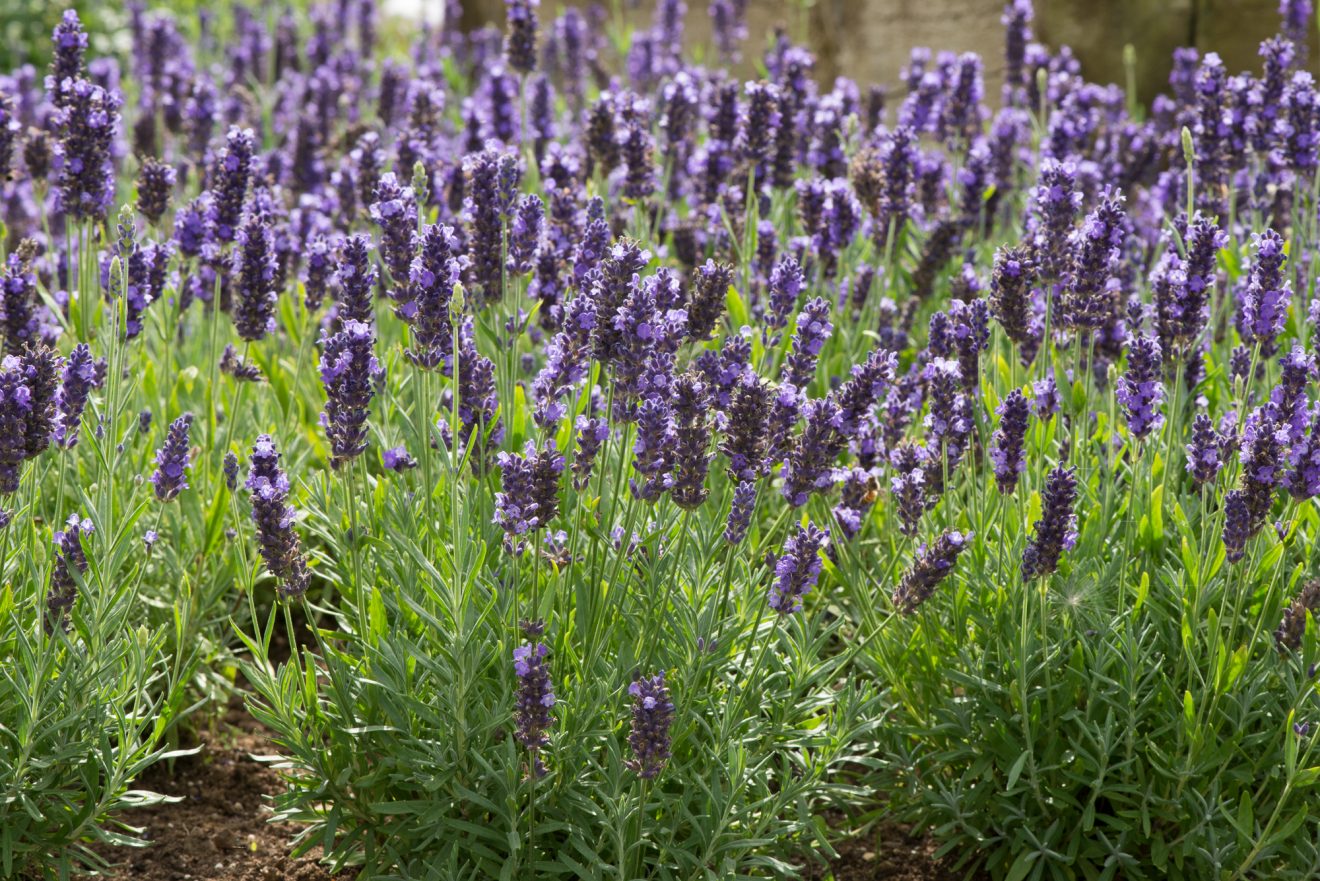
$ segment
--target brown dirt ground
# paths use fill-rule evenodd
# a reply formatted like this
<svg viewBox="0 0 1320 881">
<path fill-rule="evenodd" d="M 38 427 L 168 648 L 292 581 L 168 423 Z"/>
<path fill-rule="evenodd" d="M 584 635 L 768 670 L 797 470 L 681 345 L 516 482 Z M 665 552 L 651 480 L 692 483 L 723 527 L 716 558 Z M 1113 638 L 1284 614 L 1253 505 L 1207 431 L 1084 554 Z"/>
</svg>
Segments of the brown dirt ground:
<svg viewBox="0 0 1320 881">
<path fill-rule="evenodd" d="M 101 849 L 101 855 L 116 865 L 106 876 L 112 881 L 331 881 L 334 877 L 311 858 L 293 859 L 288 856 L 289 842 L 297 830 L 293 825 L 268 823 L 271 812 L 266 797 L 280 790 L 279 774 L 249 756 L 272 751 L 264 733 L 235 697 L 215 731 L 202 733 L 200 753 L 151 768 L 135 785 L 139 788 L 179 797 L 183 801 L 125 812 L 122 821 L 140 828 L 151 846 L 143 849 Z"/>
<path fill-rule="evenodd" d="M 962 881 L 963 873 L 954 871 L 933 856 L 937 845 L 922 836 L 914 835 L 906 828 L 894 825 L 881 825 L 874 831 L 833 843 L 838 856 L 827 865 L 810 864 L 803 876 L 804 881 Z M 831 828 L 840 829 L 846 824 L 842 817 L 832 815 L 827 818 Z"/>
</svg>

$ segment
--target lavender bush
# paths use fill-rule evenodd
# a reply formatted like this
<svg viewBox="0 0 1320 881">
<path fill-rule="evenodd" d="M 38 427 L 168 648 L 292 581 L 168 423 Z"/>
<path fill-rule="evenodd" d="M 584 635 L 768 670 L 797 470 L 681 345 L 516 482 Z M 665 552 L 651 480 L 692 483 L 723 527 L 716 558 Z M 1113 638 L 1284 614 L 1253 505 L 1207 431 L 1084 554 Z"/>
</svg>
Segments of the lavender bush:
<svg viewBox="0 0 1320 881">
<path fill-rule="evenodd" d="M 799 34 L 748 35 L 741 3 L 712 2 L 716 38 L 703 66 L 684 51 L 685 4 L 661 0 L 649 22 L 510 0 L 503 28 L 408 27 L 355 0 L 268 20 L 241 4 L 200 17 L 129 5 L 129 49 L 109 57 L 72 11 L 55 25 L 46 65 L 0 73 L 0 765 L 0 875 L 58 877 L 98 861 L 89 842 L 134 843 L 109 812 L 148 800 L 131 780 L 243 682 L 286 782 L 275 816 L 301 825 L 293 849 L 372 878 L 790 878 L 882 813 L 927 834 L 958 869 L 1001 879 L 1305 879 L 1320 873 L 1320 828 L 1307 811 L 1320 770 L 1315 751 L 1320 463 L 1315 266 L 1320 105 L 1298 41 L 1315 27 L 1310 3 L 1286 2 L 1257 72 L 1230 74 L 1214 51 L 1177 50 L 1168 92 L 1144 107 L 1120 88 L 1091 82 L 1072 52 L 1034 41 L 1030 0 L 1006 7 L 1004 61 L 916 48 L 892 93 L 823 72 Z M 749 61 L 750 81 L 711 63 Z M 271 647 L 281 628 L 295 650 L 284 660 Z"/>
</svg>

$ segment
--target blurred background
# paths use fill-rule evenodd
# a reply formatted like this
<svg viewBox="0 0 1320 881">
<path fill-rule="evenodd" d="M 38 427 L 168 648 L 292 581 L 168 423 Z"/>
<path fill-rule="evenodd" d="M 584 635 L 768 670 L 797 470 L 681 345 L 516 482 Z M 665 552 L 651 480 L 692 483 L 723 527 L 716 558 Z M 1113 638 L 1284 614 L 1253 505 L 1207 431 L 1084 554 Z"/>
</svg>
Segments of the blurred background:
<svg viewBox="0 0 1320 881">
<path fill-rule="evenodd" d="M 1000 17 L 1005 0 L 748 0 L 748 73 L 758 54 L 756 50 L 777 26 L 811 46 L 818 56 L 817 74 L 825 83 L 843 73 L 862 84 L 895 82 L 912 46 L 980 53 L 985 61 L 987 95 L 998 95 L 1003 35 Z M 1257 46 L 1279 28 L 1278 0 L 1035 0 L 1035 39 L 1054 47 L 1070 45 L 1090 80 L 1125 84 L 1124 49 L 1131 44 L 1135 53 L 1134 83 L 1142 102 L 1165 90 L 1174 47 L 1189 46 L 1220 53 L 1230 74 L 1259 68 Z M 127 48 L 124 0 L 76 0 L 72 3 L 47 0 L 0 0 L 0 69 L 9 69 L 25 60 L 44 65 L 50 32 L 65 7 L 76 7 L 94 38 L 93 53 Z M 461 0 L 461 27 L 503 26 L 503 0 Z M 440 21 L 444 0 L 379 0 L 382 10 L 405 19 Z M 710 28 L 706 0 L 688 0 L 687 39 L 697 49 L 709 44 Z M 170 7 L 181 14 L 181 24 L 201 7 L 218 14 L 229 0 L 148 0 L 148 7 Z M 654 0 L 622 1 L 623 15 L 632 24 L 644 25 L 650 22 Z M 306 6 L 309 0 L 266 0 L 258 4 L 274 18 L 286 6 Z M 548 22 L 564 4 L 561 0 L 542 0 L 541 18 Z"/>
</svg>

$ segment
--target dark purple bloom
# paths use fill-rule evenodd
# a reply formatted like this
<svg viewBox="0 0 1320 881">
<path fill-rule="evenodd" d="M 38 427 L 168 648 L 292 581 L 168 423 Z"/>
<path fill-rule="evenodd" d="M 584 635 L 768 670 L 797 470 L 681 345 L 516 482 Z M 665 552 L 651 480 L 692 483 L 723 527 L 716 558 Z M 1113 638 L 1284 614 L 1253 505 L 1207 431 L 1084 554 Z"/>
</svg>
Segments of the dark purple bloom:
<svg viewBox="0 0 1320 881">
<path fill-rule="evenodd" d="M 233 127 L 228 132 L 226 144 L 213 171 L 214 179 L 211 188 L 210 212 L 207 218 L 211 237 L 222 243 L 234 240 L 239 226 L 248 189 L 255 146 L 255 139 L 252 130 Z"/>
<path fill-rule="evenodd" d="M 564 469 L 565 459 L 556 449 L 552 440 L 539 451 L 533 442 L 528 441 L 522 455 L 501 452 L 497 457 L 502 477 L 502 492 L 496 494 L 496 509 L 494 521 L 502 527 L 510 538 L 546 528 L 558 512 L 559 479 Z"/>
<path fill-rule="evenodd" d="M 417 467 L 417 461 L 408 451 L 405 446 L 401 445 L 384 450 L 382 454 L 382 464 L 387 469 L 399 473 Z"/>
<path fill-rule="evenodd" d="M 339 289 L 338 316 L 341 320 L 371 323 L 374 314 L 373 293 L 378 277 L 377 273 L 370 258 L 368 237 L 361 235 L 352 235 L 343 242 L 335 275 Z"/>
<path fill-rule="evenodd" d="M 769 310 L 766 316 L 766 322 L 772 328 L 783 328 L 787 323 L 788 316 L 805 287 L 805 280 L 801 266 L 791 255 L 785 255 L 771 272 L 769 280 Z"/>
<path fill-rule="evenodd" d="M 302 277 L 304 288 L 304 305 L 310 312 L 319 309 L 328 291 L 332 278 L 336 278 L 334 249 L 323 236 L 318 235 L 306 244 L 304 270 Z"/>
<path fill-rule="evenodd" d="M 702 266 L 697 267 L 693 274 L 691 293 L 687 307 L 689 338 L 695 341 L 707 340 L 712 336 L 724 314 L 728 292 L 733 280 L 733 267 L 726 263 L 719 263 L 709 258 Z"/>
<path fill-rule="evenodd" d="M 482 152 L 467 156 L 463 163 L 466 191 L 464 210 L 467 223 L 471 278 L 483 301 L 488 304 L 499 301 L 503 295 L 503 259 L 504 223 L 508 216 L 521 173 L 517 155 L 495 149 L 488 149 Z"/>
<path fill-rule="evenodd" d="M 1033 525 L 1033 537 L 1024 550 L 1021 565 L 1021 573 L 1024 581 L 1047 577 L 1055 571 L 1063 551 L 1072 549 L 1077 539 L 1075 505 L 1077 494 L 1077 483 L 1074 469 L 1060 465 L 1050 471 L 1042 497 L 1041 517 Z"/>
<path fill-rule="evenodd" d="M 704 502 L 709 492 L 705 485 L 711 454 L 708 391 L 698 375 L 691 371 L 679 376 L 673 383 L 672 407 L 675 419 L 674 479 L 670 494 L 675 504 L 684 509 L 694 509 Z"/>
<path fill-rule="evenodd" d="M 64 365 L 61 386 L 56 395 L 56 417 L 53 441 L 57 446 L 67 449 L 76 446 L 83 413 L 92 388 L 98 385 L 96 364 L 86 343 L 80 343 L 74 347 Z"/>
<path fill-rule="evenodd" d="M 0 363 L 0 493 L 8 494 L 18 491 L 21 465 L 26 458 L 28 425 L 33 411 L 33 394 L 23 362 L 16 356 L 6 355 Z"/>
<path fill-rule="evenodd" d="M 1055 381 L 1051 375 L 1040 380 L 1032 381 L 1032 413 L 1043 421 L 1047 421 L 1060 411 L 1061 401 L 1059 390 Z"/>
<path fill-rule="evenodd" d="M 813 492 L 823 492 L 833 487 L 835 460 L 843 448 L 843 439 L 840 433 L 841 413 L 839 406 L 833 398 L 807 401 L 805 409 L 805 422 L 802 434 L 798 436 L 785 460 L 782 472 L 783 482 L 781 493 L 791 506 L 798 507 L 805 504 Z"/>
<path fill-rule="evenodd" d="M 506 20 L 507 26 L 504 45 L 505 59 L 510 68 L 523 74 L 529 73 L 536 68 L 537 14 L 540 0 L 506 0 Z"/>
<path fill-rule="evenodd" d="M 1194 418 L 1192 440 L 1185 448 L 1187 457 L 1186 470 L 1198 485 L 1214 480 L 1222 467 L 1221 454 L 1222 439 L 1216 430 L 1211 419 L 1206 414 L 1199 414 Z"/>
<path fill-rule="evenodd" d="M 88 569 L 88 563 L 82 545 L 82 538 L 93 533 L 93 525 L 91 520 L 71 514 L 64 529 L 54 533 L 55 557 L 51 572 L 46 602 L 47 609 L 44 624 L 47 632 L 52 633 L 65 627 L 68 615 L 76 600 L 79 584 Z"/>
<path fill-rule="evenodd" d="M 544 218 L 544 204 L 537 194 L 526 194 L 519 199 L 514 209 L 508 237 L 508 249 L 507 268 L 509 272 L 516 274 L 525 274 L 532 270 L 533 262 L 541 237 Z"/>
<path fill-rule="evenodd" d="M 177 177 L 176 171 L 172 166 L 153 157 L 147 157 L 141 166 L 137 181 L 137 205 L 139 212 L 154 224 L 159 222 L 167 209 Z"/>
<path fill-rule="evenodd" d="M 1161 408 L 1165 394 L 1162 375 L 1162 356 L 1159 343 L 1153 336 L 1142 335 L 1133 339 L 1128 352 L 1128 369 L 1118 381 L 1117 400 L 1125 409 L 1129 429 L 1135 438 L 1143 438 L 1153 430 L 1159 429 L 1164 420 Z"/>
<path fill-rule="evenodd" d="M 577 447 L 571 468 L 573 473 L 573 488 L 579 492 L 585 490 L 589 485 L 595 460 L 603 444 L 610 434 L 610 426 L 606 419 L 579 415 L 575 423 L 577 442 Z"/>
<path fill-rule="evenodd" d="M 781 615 L 793 614 L 802 610 L 802 598 L 814 588 L 823 567 L 820 552 L 829 541 L 829 530 L 821 530 L 809 522 L 804 526 L 799 526 L 795 534 L 786 541 L 783 552 L 775 561 L 774 580 L 769 591 L 769 606 Z"/>
<path fill-rule="evenodd" d="M 753 481 L 760 476 L 766 465 L 767 445 L 767 430 L 771 407 L 772 390 L 765 382 L 754 376 L 745 378 L 734 386 L 730 399 L 725 438 L 720 450 L 728 459 L 728 471 L 731 478 L 740 482 Z"/>
<path fill-rule="evenodd" d="M 756 504 L 757 488 L 754 480 L 741 480 L 735 486 L 732 503 L 723 536 L 726 542 L 732 545 L 740 544 L 746 536 Z"/>
<path fill-rule="evenodd" d="M 933 543 L 919 547 L 911 568 L 904 575 L 892 596 L 892 601 L 896 609 L 904 614 L 910 614 L 931 597 L 938 585 L 955 567 L 958 556 L 970 544 L 973 534 L 951 530 L 941 534 Z"/>
<path fill-rule="evenodd" d="M 372 202 L 369 209 L 372 220 L 381 227 L 381 237 L 380 250 L 382 258 L 396 292 L 405 285 L 414 253 L 414 237 L 417 230 L 417 207 L 413 191 L 400 183 L 394 172 L 389 172 L 380 177 L 372 194 Z"/>
<path fill-rule="evenodd" d="M 549 651 L 544 644 L 537 642 L 520 646 L 513 651 L 514 670 L 518 680 L 514 716 L 516 738 L 529 752 L 529 777 L 538 778 L 547 773 L 539 754 L 551 743 L 547 733 L 555 720 L 552 712 L 556 699 L 545 659 Z"/>
<path fill-rule="evenodd" d="M 846 540 L 851 540 L 860 532 L 878 494 L 878 484 L 874 473 L 864 468 L 853 467 L 846 470 L 843 477 L 840 502 L 832 509 Z"/>
<path fill-rule="evenodd" d="M 1012 494 L 1018 485 L 1021 473 L 1025 470 L 1024 441 L 1030 413 L 1030 404 L 1020 390 L 1014 389 L 1005 398 L 996 411 L 1000 417 L 999 425 L 993 435 L 990 456 L 997 484 L 1001 493 Z"/>
<path fill-rule="evenodd" d="M 248 341 L 259 341 L 276 328 L 274 314 L 277 297 L 275 286 L 277 267 L 274 237 L 268 217 L 262 213 L 253 213 L 243 223 L 238 232 L 233 271 L 237 277 L 238 301 L 234 313 L 234 325 L 241 338 Z"/>
<path fill-rule="evenodd" d="M 236 490 L 237 486 L 239 470 L 239 461 L 237 455 L 232 451 L 227 451 L 223 459 L 222 466 L 222 471 L 225 484 L 228 490 L 232 492 Z"/>
<path fill-rule="evenodd" d="M 673 486 L 672 470 L 677 439 L 673 412 L 668 400 L 662 397 L 649 397 L 641 402 L 637 417 L 637 432 L 634 447 L 633 468 L 644 481 L 630 480 L 630 487 L 634 497 L 652 503 Z"/>
<path fill-rule="evenodd" d="M 1273 633 L 1279 652 L 1294 651 L 1300 648 L 1305 630 L 1306 621 L 1310 617 L 1320 613 L 1320 580 L 1313 579 L 1304 583 L 1297 595 L 1285 609 L 1280 625 Z M 1305 731 L 1298 732 L 1304 735 Z"/>
<path fill-rule="evenodd" d="M 190 466 L 190 430 L 193 419 L 192 413 L 185 413 L 170 424 L 164 445 L 158 450 L 156 457 L 157 467 L 150 480 L 154 487 L 157 499 L 167 503 L 177 497 L 182 490 L 188 488 L 187 471 Z"/>
<path fill-rule="evenodd" d="M 420 248 L 413 258 L 408 277 L 408 286 L 395 313 L 411 328 L 411 345 L 404 351 L 410 361 L 424 369 L 433 370 L 442 365 L 448 365 L 452 358 L 453 334 L 451 311 L 455 289 L 460 282 L 465 259 L 453 227 L 441 224 L 428 225 L 420 238 Z"/>
<path fill-rule="evenodd" d="M 1251 266 L 1247 287 L 1243 297 L 1241 330 L 1245 342 L 1259 344 L 1261 356 L 1268 357 L 1274 354 L 1278 337 L 1282 332 L 1287 316 L 1287 306 L 1291 297 L 1290 282 L 1283 278 L 1283 266 L 1287 258 L 1282 237 L 1269 228 L 1261 233 L 1252 235 L 1256 253 Z"/>
<path fill-rule="evenodd" d="M 640 677 L 630 685 L 628 691 L 633 698 L 632 725 L 628 741 L 633 756 L 624 765 L 644 779 L 652 779 L 662 771 L 670 756 L 670 730 L 675 710 L 665 682 L 665 675 L 662 671 L 653 677 Z"/>
<path fill-rule="evenodd" d="M 1005 333 L 1017 346 L 1020 360 L 1028 366 L 1033 360 L 1039 343 L 1037 330 L 1034 325 L 1031 289 L 1035 279 L 1035 266 L 1030 248 L 1024 246 L 1000 248 L 996 253 L 989 300 L 991 313 L 1004 329 Z"/>
<path fill-rule="evenodd" d="M 104 219 L 114 197 L 114 171 L 112 163 L 112 147 L 120 119 L 121 96 L 83 79 L 74 79 L 68 89 L 64 105 L 56 112 L 55 123 L 60 134 L 54 152 L 59 175 L 58 183 L 61 208 L 74 218 L 99 222 Z"/>
<path fill-rule="evenodd" d="M 295 510 L 286 503 L 290 485 L 287 477 L 279 465 L 280 456 L 270 435 L 260 435 L 253 448 L 249 476 L 245 484 L 251 495 L 253 520 L 256 526 L 259 549 L 268 570 L 278 581 L 278 592 L 286 598 L 301 597 L 308 588 L 310 576 L 294 525 Z"/>
<path fill-rule="evenodd" d="M 815 375 L 819 353 L 833 330 L 830 305 L 827 300 L 818 297 L 808 302 L 798 317 L 792 341 L 792 350 L 785 363 L 783 380 L 799 389 L 807 389 Z"/>
<path fill-rule="evenodd" d="M 1115 266 L 1122 252 L 1126 231 L 1126 219 L 1122 196 L 1113 196 L 1105 199 L 1097 209 L 1087 216 L 1083 224 L 1069 238 L 1068 247 L 1073 256 L 1067 275 L 1063 293 L 1061 322 L 1076 328 L 1094 330 L 1112 321 L 1118 307 L 1116 284 L 1114 278 Z"/>
<path fill-rule="evenodd" d="M 1288 454 L 1290 468 L 1286 477 L 1288 491 L 1295 499 L 1304 500 L 1320 495 L 1320 408 L 1315 408 L 1313 413 L 1308 434 L 1304 439 L 1295 440 Z"/>
<path fill-rule="evenodd" d="M 53 51 L 49 75 L 46 80 L 46 89 L 53 104 L 58 108 L 65 106 L 69 100 L 74 81 L 85 74 L 84 56 L 88 45 L 88 35 L 84 32 L 76 10 L 68 9 L 63 12 L 61 22 L 56 25 L 52 35 Z"/>
<path fill-rule="evenodd" d="M 1082 195 L 1076 184 L 1076 168 L 1070 163 L 1062 163 L 1056 159 L 1047 157 L 1042 160 L 1037 184 L 1033 192 L 1033 212 L 1030 225 L 1036 266 L 1042 279 L 1054 282 L 1062 281 L 1068 264 L 1069 240 L 1075 218 L 1081 207 Z M 1107 237 L 1101 236 L 1094 246 L 1101 248 L 1107 244 Z M 1094 251 L 1101 256 L 1107 256 L 1108 251 Z M 1106 227 L 1106 236 L 1112 232 Z"/>
<path fill-rule="evenodd" d="M 383 372 L 374 353 L 374 337 L 370 324 L 347 319 L 343 324 L 340 331 L 332 335 L 323 332 L 320 342 L 323 349 L 320 367 L 321 379 L 327 394 L 327 403 L 319 421 L 330 439 L 332 468 L 340 468 L 367 449 L 367 421 L 371 401 Z"/>
</svg>

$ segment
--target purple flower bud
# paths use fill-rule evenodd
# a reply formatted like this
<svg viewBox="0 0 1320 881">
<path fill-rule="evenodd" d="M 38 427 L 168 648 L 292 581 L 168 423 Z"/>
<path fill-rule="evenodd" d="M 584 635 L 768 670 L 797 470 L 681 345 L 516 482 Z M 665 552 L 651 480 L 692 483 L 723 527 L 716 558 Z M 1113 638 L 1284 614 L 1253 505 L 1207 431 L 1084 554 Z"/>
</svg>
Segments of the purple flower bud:
<svg viewBox="0 0 1320 881">
<path fill-rule="evenodd" d="M 892 597 L 895 608 L 904 614 L 912 614 L 921 605 L 932 596 L 937 586 L 954 568 L 959 555 L 971 541 L 973 534 L 951 530 L 941 534 L 931 545 L 922 545 L 918 550 L 912 566 L 903 576 Z"/>
<path fill-rule="evenodd" d="M 1154 337 L 1142 335 L 1132 340 L 1128 353 L 1128 367 L 1126 373 L 1118 380 L 1117 399 L 1126 412 L 1129 430 L 1135 438 L 1143 438 L 1153 430 L 1157 430 L 1163 425 L 1164 417 L 1160 410 L 1165 394 L 1162 375 L 1162 356 L 1159 343 Z"/>
<path fill-rule="evenodd" d="M 188 488 L 187 471 L 190 467 L 189 438 L 193 415 L 186 412 L 170 425 L 164 445 L 158 451 L 156 457 L 157 466 L 149 481 L 154 485 L 157 499 L 167 503 L 177 497 L 182 490 Z"/>
<path fill-rule="evenodd" d="M 399 473 L 417 467 L 417 461 L 408 451 L 405 446 L 401 445 L 384 450 L 382 454 L 382 464 L 387 469 Z"/>
<path fill-rule="evenodd" d="M 689 338 L 695 341 L 703 341 L 712 337 L 724 314 L 728 292 L 733 280 L 733 267 L 726 263 L 719 263 L 709 258 L 705 263 L 694 271 L 691 294 L 687 309 Z"/>
<path fill-rule="evenodd" d="M 320 342 L 323 350 L 320 366 L 321 379 L 327 394 L 327 403 L 319 421 L 327 433 L 332 452 L 331 465 L 336 469 L 348 463 L 367 448 L 367 421 L 371 401 L 383 372 L 374 353 L 374 337 L 370 324 L 349 320 L 344 322 L 340 331 L 331 336 L 323 332 Z"/>
<path fill-rule="evenodd" d="M 142 163 L 137 182 L 138 197 L 137 202 L 138 211 L 154 224 L 159 222 L 167 209 L 177 177 L 175 169 L 170 165 L 152 157 L 147 157 Z"/>
<path fill-rule="evenodd" d="M 544 776 L 546 770 L 540 757 L 541 752 L 551 744 L 547 733 L 555 720 L 552 712 L 556 699 L 545 659 L 549 651 L 543 643 L 528 643 L 513 650 L 513 660 L 517 683 L 514 716 L 517 739 L 529 752 L 529 776 L 535 778 Z"/>
<path fill-rule="evenodd" d="M 58 183 L 59 203 L 62 209 L 75 219 L 99 222 L 104 219 L 114 197 L 114 169 L 112 163 L 112 149 L 120 119 L 121 96 L 79 77 L 70 83 L 53 120 L 60 134 L 54 153 L 59 174 Z"/>
<path fill-rule="evenodd" d="M 373 192 L 369 212 L 373 221 L 381 227 L 380 253 L 396 293 L 406 282 L 414 252 L 414 236 L 417 229 L 417 206 L 412 190 L 401 184 L 393 171 L 380 177 Z"/>
<path fill-rule="evenodd" d="M 705 485 L 710 459 L 710 432 L 708 390 L 696 373 L 688 372 L 674 380 L 672 405 L 676 423 L 676 440 L 674 454 L 674 481 L 670 496 L 676 505 L 686 510 L 694 509 L 704 502 L 709 492 Z"/>
<path fill-rule="evenodd" d="M 1049 472 L 1042 496 L 1042 514 L 1033 526 L 1033 536 L 1024 550 L 1021 565 L 1021 573 L 1024 581 L 1047 577 L 1055 571 L 1063 551 L 1074 546 L 1077 539 L 1075 505 L 1077 494 L 1077 483 L 1074 469 L 1060 465 Z"/>
<path fill-rule="evenodd" d="M 1284 279 L 1282 269 L 1287 258 L 1282 237 L 1269 228 L 1253 237 L 1256 253 L 1250 269 L 1248 284 L 1243 298 L 1241 331 L 1245 342 L 1259 344 L 1261 356 L 1270 357 L 1275 353 L 1277 337 L 1282 333 L 1287 315 L 1287 306 L 1291 297 L 1290 282 Z"/>
<path fill-rule="evenodd" d="M 1222 467 L 1221 454 L 1222 439 L 1208 416 L 1204 414 L 1199 414 L 1194 418 L 1192 440 L 1185 448 L 1187 457 L 1186 470 L 1197 484 L 1203 484 L 1214 480 Z"/>
<path fill-rule="evenodd" d="M 234 241 L 239 225 L 248 189 L 255 146 L 255 139 L 252 130 L 233 127 L 228 132 L 226 146 L 219 156 L 213 172 L 214 180 L 208 215 L 209 237 L 220 243 Z"/>
<path fill-rule="evenodd" d="M 536 68 L 537 12 L 540 0 L 506 0 L 506 16 L 507 28 L 505 36 L 504 51 L 505 59 L 510 68 L 523 74 L 529 73 Z"/>
<path fill-rule="evenodd" d="M 278 592 L 286 598 L 300 597 L 307 591 L 310 577 L 294 524 L 296 513 L 287 503 L 289 480 L 279 465 L 280 456 L 270 435 L 260 435 L 252 449 L 250 473 L 245 485 L 251 493 L 252 517 L 256 526 L 259 549 L 268 570 L 278 581 Z"/>
<path fill-rule="evenodd" d="M 240 228 L 237 237 L 238 248 L 234 254 L 234 272 L 237 277 L 238 301 L 234 313 L 234 325 L 241 338 L 248 341 L 259 341 L 276 328 L 274 314 L 277 297 L 275 286 L 277 267 L 274 237 L 268 216 L 263 213 L 256 212 L 249 215 Z"/>
<path fill-rule="evenodd" d="M 829 532 L 818 528 L 809 522 L 804 526 L 799 526 L 796 533 L 786 541 L 783 553 L 775 560 L 774 579 L 769 592 L 769 606 L 782 616 L 802 611 L 802 598 L 815 587 L 823 566 L 819 552 L 828 544 Z"/>
<path fill-rule="evenodd" d="M 558 512 L 559 479 L 564 469 L 565 459 L 555 448 L 553 441 L 548 442 L 540 451 L 533 442 L 528 441 L 523 456 L 502 452 L 496 458 L 502 474 L 502 492 L 496 493 L 496 509 L 494 521 L 503 528 L 509 538 L 546 528 Z"/>
<path fill-rule="evenodd" d="M 754 480 L 740 480 L 734 490 L 732 503 L 723 537 L 728 544 L 739 545 L 745 537 L 755 509 L 757 496 L 757 488 Z"/>
<path fill-rule="evenodd" d="M 783 380 L 797 388 L 806 390 L 815 375 L 818 357 L 833 328 L 830 305 L 825 299 L 818 297 L 808 302 L 798 317 L 792 341 L 792 350 L 785 363 Z"/>
<path fill-rule="evenodd" d="M 1295 651 L 1300 649 L 1308 617 L 1320 614 L 1320 580 L 1313 579 L 1305 582 L 1297 595 L 1285 609 L 1280 625 L 1274 632 L 1277 647 L 1280 652 Z M 1304 728 L 1299 734 L 1304 735 L 1306 732 Z"/>
<path fill-rule="evenodd" d="M 89 567 L 81 542 L 82 538 L 93 533 L 93 523 L 88 519 L 79 518 L 77 514 L 70 514 L 65 529 L 54 533 L 55 558 L 52 568 L 46 602 L 47 609 L 44 624 L 46 631 L 50 633 L 66 626 L 68 614 L 76 601 L 79 583 Z"/>
<path fill-rule="evenodd" d="M 222 470 L 226 487 L 232 492 L 236 490 L 239 470 L 239 461 L 237 455 L 231 451 L 227 451 L 223 459 Z"/>
<path fill-rule="evenodd" d="M 997 484 L 1001 493 L 1012 494 L 1018 485 L 1021 473 L 1025 470 L 1024 441 L 1029 417 L 1030 405 L 1020 390 L 1014 389 L 1005 398 L 997 410 L 1000 422 L 992 438 L 991 460 Z"/>
<path fill-rule="evenodd" d="M 641 677 L 632 683 L 628 690 L 633 699 L 631 732 L 627 740 L 633 756 L 624 765 L 643 779 L 652 779 L 662 771 L 670 756 L 670 730 L 675 710 L 666 685 L 664 670 L 653 677 Z"/>
</svg>

